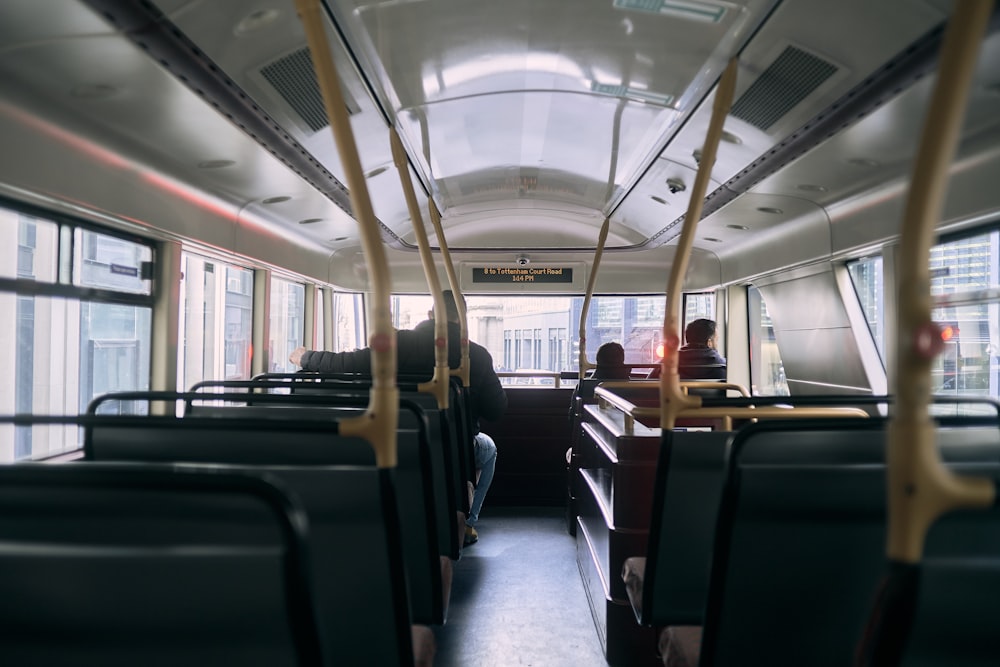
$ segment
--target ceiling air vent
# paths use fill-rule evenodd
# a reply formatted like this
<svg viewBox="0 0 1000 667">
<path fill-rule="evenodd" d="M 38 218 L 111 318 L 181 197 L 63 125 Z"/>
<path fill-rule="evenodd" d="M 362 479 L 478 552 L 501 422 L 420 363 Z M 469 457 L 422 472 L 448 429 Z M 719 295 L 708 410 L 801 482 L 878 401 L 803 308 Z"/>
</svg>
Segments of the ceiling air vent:
<svg viewBox="0 0 1000 667">
<path fill-rule="evenodd" d="M 329 124 L 323 101 L 308 48 L 302 48 L 278 59 L 261 68 L 260 73 L 282 98 L 302 119 L 313 132 L 318 131 Z M 349 115 L 357 114 L 360 110 L 357 104 L 341 87 Z"/>
<path fill-rule="evenodd" d="M 742 95 L 733 105 L 731 114 L 762 130 L 766 131 L 785 114 L 814 91 L 838 69 L 835 65 L 818 57 L 792 46 L 788 46 Z"/>
</svg>

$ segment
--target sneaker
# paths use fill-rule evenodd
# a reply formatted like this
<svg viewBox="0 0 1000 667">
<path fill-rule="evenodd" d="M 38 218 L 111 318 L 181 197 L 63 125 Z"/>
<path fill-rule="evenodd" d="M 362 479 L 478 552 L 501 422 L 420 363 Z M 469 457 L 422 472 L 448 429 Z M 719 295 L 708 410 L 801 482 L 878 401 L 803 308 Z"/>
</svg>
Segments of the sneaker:
<svg viewBox="0 0 1000 667">
<path fill-rule="evenodd" d="M 468 546 L 473 544 L 478 541 L 478 534 L 475 528 L 471 526 L 466 526 L 465 531 L 464 546 Z"/>
</svg>

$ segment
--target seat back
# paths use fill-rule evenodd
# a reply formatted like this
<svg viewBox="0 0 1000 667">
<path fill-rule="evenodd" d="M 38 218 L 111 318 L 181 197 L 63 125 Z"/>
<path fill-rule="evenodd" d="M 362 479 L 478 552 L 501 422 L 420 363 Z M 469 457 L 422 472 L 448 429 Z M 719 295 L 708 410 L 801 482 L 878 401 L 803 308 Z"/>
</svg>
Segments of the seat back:
<svg viewBox="0 0 1000 667">
<path fill-rule="evenodd" d="M 276 477 L 301 498 L 314 530 L 309 556 L 316 575 L 318 611 L 325 640 L 351 661 L 366 662 L 376 657 L 394 663 L 412 653 L 409 635 L 411 598 L 420 591 L 429 596 L 420 603 L 432 606 L 434 589 L 424 576 L 407 592 L 406 571 L 418 566 L 410 561 L 400 517 L 402 507 L 416 513 L 419 501 L 402 502 L 411 492 L 408 486 L 421 470 L 412 460 L 421 457 L 415 431 L 399 431 L 399 470 L 379 470 L 374 467 L 374 457 L 367 441 L 339 437 L 335 420 L 302 420 L 291 418 L 295 410 L 275 409 L 289 414 L 289 418 L 240 417 L 240 407 L 230 407 L 230 412 L 208 417 L 108 418 L 96 421 L 89 430 L 84 452 L 90 460 L 147 461 L 171 461 L 199 465 L 226 465 L 228 469 Z M 414 536 L 414 559 L 427 552 L 426 523 L 419 522 L 406 528 Z M 358 637 L 378 637 L 372 644 L 358 643 Z M 437 595 L 440 600 L 440 568 L 435 560 L 437 576 Z M 429 555 L 417 562 L 430 572 Z M 247 410 L 269 410 L 262 406 L 250 406 Z"/>
<path fill-rule="evenodd" d="M 724 431 L 702 432 L 683 432 L 665 431 L 663 435 L 655 482 L 643 595 L 642 623 L 659 625 L 698 625 L 702 623 L 707 595 L 715 525 L 722 493 L 727 443 L 732 434 Z"/>
<path fill-rule="evenodd" d="M 734 436 L 717 528 L 701 661 L 701 665 L 745 665 L 756 655 L 766 655 L 769 665 L 850 665 L 885 562 L 886 501 L 884 452 L 886 439 L 883 419 L 829 422 L 766 422 L 745 427 Z M 991 572 L 1000 564 L 1000 518 L 996 511 L 955 513 L 944 516 L 927 537 L 927 562 L 942 564 L 943 570 L 928 565 L 917 613 L 917 628 L 939 625 L 932 619 L 950 613 L 952 628 L 982 626 L 975 616 L 987 608 L 976 604 L 952 605 L 942 581 L 975 578 L 970 562 L 984 563 Z M 938 429 L 938 446 L 947 465 L 955 471 L 993 475 L 1000 473 L 1000 431 L 994 426 Z M 979 642 L 997 648 L 995 632 Z M 952 658 L 966 651 L 965 645 L 951 646 Z M 996 577 L 977 582 L 997 584 Z M 996 599 L 1000 589 L 989 592 Z"/>
<path fill-rule="evenodd" d="M 111 466 L 78 462 L 64 465 L 18 464 L 0 467 L 0 589 L 5 603 L 0 606 L 0 663 L 11 665 L 174 665 L 179 664 L 324 665 L 305 554 L 308 525 L 299 502 L 259 477 L 225 474 L 218 470 L 178 471 L 162 466 L 139 465 Z"/>
</svg>

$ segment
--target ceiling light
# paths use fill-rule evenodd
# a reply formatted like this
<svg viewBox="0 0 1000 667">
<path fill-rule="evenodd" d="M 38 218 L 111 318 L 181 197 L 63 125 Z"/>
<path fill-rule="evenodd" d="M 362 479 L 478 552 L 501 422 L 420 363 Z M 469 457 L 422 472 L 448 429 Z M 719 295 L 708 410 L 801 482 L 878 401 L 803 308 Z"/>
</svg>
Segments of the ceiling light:
<svg viewBox="0 0 1000 667">
<path fill-rule="evenodd" d="M 236 163 L 232 160 L 218 159 L 220 160 L 208 160 L 202 161 L 197 164 L 198 168 L 205 169 L 217 169 L 231 166 Z"/>
<path fill-rule="evenodd" d="M 273 22 L 280 16 L 280 12 L 275 9 L 260 9 L 252 12 L 238 22 L 234 29 L 234 34 L 238 36 L 260 29 Z"/>
<path fill-rule="evenodd" d="M 322 221 L 322 218 L 309 218 L 300 220 L 298 224 L 303 225 L 307 225 L 317 223 Z"/>
<path fill-rule="evenodd" d="M 664 199 L 658 196 L 653 195 L 649 198 L 656 202 L 660 204 L 666 205 L 668 203 Z"/>
<path fill-rule="evenodd" d="M 111 85 L 105 84 L 83 84 L 73 87 L 70 92 L 72 96 L 82 99 L 104 99 L 112 96 L 117 92 L 117 88 Z"/>
<path fill-rule="evenodd" d="M 276 196 L 268 198 L 262 200 L 262 204 L 268 205 L 280 203 L 288 201 L 292 198 L 288 196 Z"/>
<path fill-rule="evenodd" d="M 730 229 L 745 231 L 750 229 L 749 228 L 749 227 L 743 225 L 735 224 L 730 224 L 725 226 Z"/>
<path fill-rule="evenodd" d="M 797 186 L 797 189 L 804 191 L 811 192 L 826 192 L 827 188 L 821 185 L 807 184 L 801 184 Z"/>
<path fill-rule="evenodd" d="M 871 159 L 863 158 L 855 158 L 847 161 L 853 165 L 863 167 L 875 167 L 879 165 L 879 162 Z"/>
<path fill-rule="evenodd" d="M 347 240 L 349 238 L 346 236 L 341 236 L 334 238 L 330 241 L 334 242 L 338 242 Z"/>
<path fill-rule="evenodd" d="M 365 178 L 373 178 L 383 173 L 388 170 L 388 165 L 384 165 L 379 167 L 378 167 L 371 170 L 365 174 Z"/>
<path fill-rule="evenodd" d="M 720 136 L 720 140 L 731 144 L 738 145 L 742 145 L 742 139 L 738 136 L 734 134 L 727 131 L 723 131 Z"/>
<path fill-rule="evenodd" d="M 711 242 L 720 243 L 724 242 L 721 239 L 713 237 L 703 237 L 703 240 Z"/>
<path fill-rule="evenodd" d="M 781 209 L 773 207 L 758 207 L 757 210 L 764 213 L 779 215 L 785 212 Z"/>
</svg>

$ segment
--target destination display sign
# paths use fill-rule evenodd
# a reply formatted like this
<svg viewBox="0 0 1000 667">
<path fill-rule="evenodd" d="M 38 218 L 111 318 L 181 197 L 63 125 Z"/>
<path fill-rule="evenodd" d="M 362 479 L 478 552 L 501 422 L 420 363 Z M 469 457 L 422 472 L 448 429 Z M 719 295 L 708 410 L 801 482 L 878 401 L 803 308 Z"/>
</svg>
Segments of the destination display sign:
<svg viewBox="0 0 1000 667">
<path fill-rule="evenodd" d="M 495 267 L 473 267 L 472 272 L 473 283 L 544 283 L 548 284 L 559 283 L 573 283 L 573 269 L 568 267 L 519 267 L 497 266 Z"/>
</svg>

